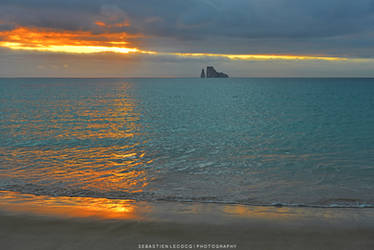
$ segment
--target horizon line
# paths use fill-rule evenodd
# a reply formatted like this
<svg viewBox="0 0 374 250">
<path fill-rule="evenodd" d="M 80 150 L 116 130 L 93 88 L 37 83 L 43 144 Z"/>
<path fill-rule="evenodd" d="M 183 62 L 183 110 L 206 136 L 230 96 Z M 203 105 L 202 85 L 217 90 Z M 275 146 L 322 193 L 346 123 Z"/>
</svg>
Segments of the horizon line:
<svg viewBox="0 0 374 250">
<path fill-rule="evenodd" d="M 106 76 L 102 77 L 92 76 L 68 76 L 64 77 L 58 76 L 0 76 L 0 79 L 19 79 L 23 78 L 44 79 L 203 79 L 197 76 L 195 77 L 190 77 L 186 76 L 186 77 L 180 76 L 182 77 L 174 76 L 147 76 L 143 77 L 137 76 Z M 262 78 L 300 78 L 298 79 L 305 78 L 333 78 L 337 79 L 352 78 L 373 79 L 374 75 L 372 76 L 244 76 L 224 78 L 225 79 L 240 79 L 257 78 L 261 79 Z M 203 78 L 206 79 L 221 79 L 219 78 Z"/>
</svg>

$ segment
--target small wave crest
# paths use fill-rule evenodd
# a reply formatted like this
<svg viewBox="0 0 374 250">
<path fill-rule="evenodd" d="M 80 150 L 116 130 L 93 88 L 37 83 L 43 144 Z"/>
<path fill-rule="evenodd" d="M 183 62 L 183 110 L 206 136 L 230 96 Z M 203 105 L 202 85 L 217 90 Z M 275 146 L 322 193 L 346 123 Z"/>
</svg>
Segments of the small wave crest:
<svg viewBox="0 0 374 250">
<path fill-rule="evenodd" d="M 118 199 L 122 199 L 138 201 L 149 201 L 186 202 L 208 203 L 225 204 L 232 204 L 253 206 L 276 207 L 293 207 L 316 208 L 374 208 L 374 203 L 359 200 L 349 199 L 333 199 L 321 201 L 313 203 L 300 203 L 278 202 L 270 202 L 234 200 L 229 200 L 211 196 L 190 197 L 184 196 L 177 196 L 165 195 L 149 192 L 136 192 L 134 193 L 122 191 L 114 191 L 104 192 L 89 190 L 76 189 L 58 188 L 51 190 L 51 188 L 33 184 L 25 184 L 21 185 L 15 184 L 13 185 L 8 185 L 0 187 L 0 191 L 12 191 L 26 194 L 41 195 L 55 197 L 61 196 L 70 197 L 86 197 L 97 198 Z"/>
</svg>

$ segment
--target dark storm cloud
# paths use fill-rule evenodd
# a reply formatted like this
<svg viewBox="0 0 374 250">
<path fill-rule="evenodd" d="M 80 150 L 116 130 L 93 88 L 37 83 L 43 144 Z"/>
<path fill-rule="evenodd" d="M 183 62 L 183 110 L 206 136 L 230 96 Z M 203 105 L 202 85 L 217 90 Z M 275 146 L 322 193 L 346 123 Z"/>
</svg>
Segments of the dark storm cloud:
<svg viewBox="0 0 374 250">
<path fill-rule="evenodd" d="M 87 1 L 67 0 L 63 1 L 43 0 L 5 0 L 0 3 L 0 18 L 4 21 L 25 25 L 71 29 L 88 29 L 92 28 L 93 19 L 114 17 L 130 19 L 134 30 L 157 36 L 169 36 L 183 38 L 187 37 L 196 38 L 207 36 L 227 36 L 257 38 L 270 37 L 321 37 L 355 33 L 365 31 L 371 28 L 374 23 L 374 1 L 370 0 L 324 0 L 305 1 L 293 0 L 254 0 L 250 1 L 240 0 L 146 0 L 128 0 L 124 1 L 114 0 L 95 0 Z M 125 30 L 130 28 L 121 27 Z"/>
</svg>

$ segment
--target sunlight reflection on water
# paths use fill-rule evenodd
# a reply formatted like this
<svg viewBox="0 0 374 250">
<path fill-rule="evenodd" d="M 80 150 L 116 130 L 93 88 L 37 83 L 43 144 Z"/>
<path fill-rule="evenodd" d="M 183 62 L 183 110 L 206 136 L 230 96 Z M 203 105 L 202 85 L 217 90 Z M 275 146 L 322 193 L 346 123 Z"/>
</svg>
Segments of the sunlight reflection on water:
<svg viewBox="0 0 374 250">
<path fill-rule="evenodd" d="M 16 110 L 9 110 L 9 115 L 7 127 L 11 137 L 18 138 L 15 146 L 2 147 L 2 169 L 1 173 L 2 178 L 15 179 L 19 181 L 26 180 L 37 186 L 63 184 L 64 188 L 87 190 L 141 192 L 148 183 L 144 167 L 153 160 L 146 157 L 147 154 L 143 146 L 146 140 L 139 138 L 143 133 L 142 126 L 139 121 L 139 114 L 135 109 L 136 101 L 127 94 L 132 85 L 121 81 L 112 92 L 106 93 L 96 93 L 95 87 L 88 90 L 93 91 L 89 96 L 81 96 L 79 90 L 75 93 L 60 92 L 59 97 L 50 99 L 47 95 L 37 99 L 25 99 L 24 103 L 16 105 Z M 21 115 L 25 119 L 19 119 Z"/>
<path fill-rule="evenodd" d="M 374 207 L 373 193 L 374 161 L 374 102 L 372 97 L 373 79 L 142 79 L 52 79 L 0 79 L 0 190 L 14 191 L 39 195 L 117 198 L 151 201 L 157 200 L 232 203 L 251 205 L 267 205 L 341 207 Z"/>
</svg>

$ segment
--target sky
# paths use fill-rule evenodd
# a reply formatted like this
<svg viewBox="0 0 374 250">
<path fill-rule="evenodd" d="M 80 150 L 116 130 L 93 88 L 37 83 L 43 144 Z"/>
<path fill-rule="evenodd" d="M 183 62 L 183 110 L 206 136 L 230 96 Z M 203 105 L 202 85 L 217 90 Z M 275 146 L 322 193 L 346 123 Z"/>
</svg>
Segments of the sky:
<svg viewBox="0 0 374 250">
<path fill-rule="evenodd" d="M 0 77 L 199 77 L 202 68 L 210 65 L 234 77 L 374 77 L 374 0 L 238 0 L 63 0 L 0 0 Z"/>
</svg>

